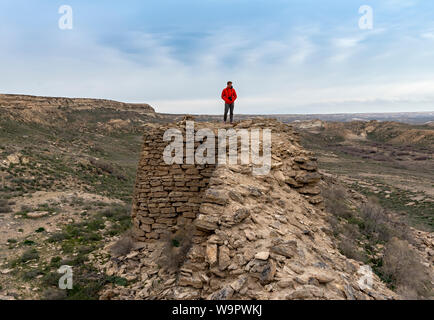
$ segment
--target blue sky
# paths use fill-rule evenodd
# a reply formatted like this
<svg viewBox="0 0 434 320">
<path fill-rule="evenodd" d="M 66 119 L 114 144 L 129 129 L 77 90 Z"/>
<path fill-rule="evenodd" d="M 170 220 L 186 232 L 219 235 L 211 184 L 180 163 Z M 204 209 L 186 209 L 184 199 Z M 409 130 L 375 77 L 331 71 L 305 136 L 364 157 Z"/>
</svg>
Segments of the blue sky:
<svg viewBox="0 0 434 320">
<path fill-rule="evenodd" d="M 434 1 L 418 0 L 342 0 L 338 1 L 306 0 L 179 0 L 114 1 L 90 0 L 40 1 L 2 0 L 0 4 L 0 92 L 55 96 L 106 98 L 131 102 L 148 102 L 160 112 L 183 113 L 222 113 L 220 94 L 227 80 L 232 80 L 239 96 L 235 111 L 242 113 L 309 113 L 434 111 Z M 73 11 L 73 30 L 60 30 L 58 26 L 59 15 L 58 10 L 61 5 L 70 5 Z M 360 30 L 358 23 L 361 16 L 358 11 L 361 5 L 372 6 L 374 26 L 371 30 Z"/>
</svg>

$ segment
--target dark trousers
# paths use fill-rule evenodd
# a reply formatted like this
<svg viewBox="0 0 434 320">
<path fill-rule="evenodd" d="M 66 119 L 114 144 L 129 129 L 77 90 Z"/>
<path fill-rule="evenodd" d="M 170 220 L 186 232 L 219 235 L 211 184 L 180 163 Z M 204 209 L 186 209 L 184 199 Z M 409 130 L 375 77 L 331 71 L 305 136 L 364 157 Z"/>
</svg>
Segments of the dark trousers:
<svg viewBox="0 0 434 320">
<path fill-rule="evenodd" d="M 227 119 L 227 114 L 230 109 L 230 121 L 232 124 L 233 120 L 233 115 L 234 107 L 234 103 L 228 104 L 229 103 L 225 103 L 224 119 L 225 123 Z"/>
</svg>

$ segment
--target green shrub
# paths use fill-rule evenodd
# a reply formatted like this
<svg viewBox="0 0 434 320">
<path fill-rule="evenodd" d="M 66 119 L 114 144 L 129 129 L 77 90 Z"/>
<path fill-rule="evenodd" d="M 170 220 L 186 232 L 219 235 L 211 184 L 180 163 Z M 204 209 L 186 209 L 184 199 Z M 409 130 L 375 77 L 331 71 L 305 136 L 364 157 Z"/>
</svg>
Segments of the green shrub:
<svg viewBox="0 0 434 320">
<path fill-rule="evenodd" d="M 25 239 L 27 240 L 24 240 L 22 244 L 25 245 L 30 246 L 35 244 L 36 243 L 32 240 Z"/>
</svg>

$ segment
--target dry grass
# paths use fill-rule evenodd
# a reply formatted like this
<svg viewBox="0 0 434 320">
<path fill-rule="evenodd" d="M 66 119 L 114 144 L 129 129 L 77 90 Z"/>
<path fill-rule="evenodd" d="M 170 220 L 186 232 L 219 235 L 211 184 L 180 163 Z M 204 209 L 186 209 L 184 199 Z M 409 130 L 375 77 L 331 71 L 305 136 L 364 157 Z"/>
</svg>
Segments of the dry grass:
<svg viewBox="0 0 434 320">
<path fill-rule="evenodd" d="M 129 229 L 115 244 L 110 247 L 110 252 L 115 256 L 124 256 L 130 253 L 134 246 L 134 242 L 131 231 Z"/>
<path fill-rule="evenodd" d="M 334 186 L 325 190 L 324 194 L 327 210 L 332 214 L 329 218 L 329 223 L 338 242 L 338 247 L 341 253 L 350 258 L 368 263 L 374 263 L 376 272 L 396 292 L 406 299 L 424 299 L 432 296 L 432 291 L 429 273 L 421 262 L 418 255 L 409 244 L 414 242 L 410 234 L 408 224 L 404 221 L 398 221 L 390 217 L 375 198 L 369 198 L 367 202 L 361 205 L 358 212 L 350 211 L 346 206 L 345 198 L 346 194 L 342 187 Z M 383 254 L 383 258 L 379 260 L 373 257 L 372 250 L 378 244 L 384 244 L 386 249 Z"/>
<path fill-rule="evenodd" d="M 117 166 L 115 166 L 115 164 L 108 161 L 103 160 L 99 159 L 98 160 L 94 159 L 90 159 L 90 162 L 94 167 L 97 172 L 97 173 L 102 174 L 106 173 L 112 175 L 118 179 L 121 180 L 127 180 L 127 179 Z"/>
<path fill-rule="evenodd" d="M 8 200 L 2 199 L 0 199 L 0 213 L 6 213 L 11 212 L 11 209 L 9 205 Z"/>
<path fill-rule="evenodd" d="M 326 209 L 331 215 L 327 218 L 335 237 L 337 240 L 337 245 L 340 252 L 349 258 L 361 261 L 365 261 L 366 259 L 365 255 L 359 249 L 358 240 L 361 236 L 358 225 L 342 222 L 350 220 L 355 217 L 353 213 L 347 206 L 346 202 L 348 195 L 345 189 L 339 185 L 329 185 L 328 187 L 322 189 L 322 194 L 324 198 Z"/>
<path fill-rule="evenodd" d="M 392 222 L 382 207 L 376 203 L 376 201 L 372 199 L 366 203 L 362 204 L 360 208 L 360 215 L 363 221 L 363 230 L 364 234 L 370 238 L 376 241 L 387 242 L 390 238 L 392 234 L 391 226 Z"/>
<path fill-rule="evenodd" d="M 162 257 L 159 262 L 169 270 L 177 271 L 181 267 L 185 260 L 188 252 L 193 244 L 192 239 L 194 231 L 194 226 L 181 226 L 176 233 L 172 234 L 170 233 L 166 234 L 163 238 L 164 244 L 162 252 Z"/>
<path fill-rule="evenodd" d="M 397 292 L 407 299 L 416 299 L 432 297 L 432 289 L 429 275 L 427 270 L 421 263 L 417 254 L 409 245 L 407 241 L 398 239 L 394 237 L 390 241 L 387 246 L 383 259 L 383 265 L 381 269 L 383 276 L 389 280 Z"/>
<path fill-rule="evenodd" d="M 358 239 L 360 239 L 361 235 L 360 231 L 358 226 L 353 224 L 344 224 L 340 226 L 340 239 L 338 244 L 338 248 L 340 252 L 349 258 L 360 261 L 366 261 L 366 255 L 364 251 L 359 249 L 361 247 L 358 243 Z"/>
<path fill-rule="evenodd" d="M 341 186 L 333 185 L 328 188 L 322 188 L 322 194 L 324 198 L 325 204 L 327 211 L 333 214 L 334 216 L 342 218 L 349 218 L 353 215 L 345 203 L 346 199 L 348 199 L 348 195 L 345 189 Z"/>
<path fill-rule="evenodd" d="M 338 248 L 340 252 L 348 258 L 360 261 L 366 261 L 366 256 L 363 251 L 357 250 L 360 248 L 359 247 L 356 241 L 352 239 L 346 239 L 344 240 L 340 240 L 338 244 Z"/>
</svg>

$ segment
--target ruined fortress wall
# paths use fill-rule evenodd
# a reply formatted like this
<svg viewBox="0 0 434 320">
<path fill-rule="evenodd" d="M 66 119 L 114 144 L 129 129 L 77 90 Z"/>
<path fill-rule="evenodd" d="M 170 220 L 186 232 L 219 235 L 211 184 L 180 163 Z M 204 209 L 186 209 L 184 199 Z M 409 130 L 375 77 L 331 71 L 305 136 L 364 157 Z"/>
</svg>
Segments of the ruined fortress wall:
<svg viewBox="0 0 434 320">
<path fill-rule="evenodd" d="M 111 259 L 108 264 L 124 270 L 125 263 L 142 265 L 137 269 L 139 276 L 144 275 L 142 288 L 133 291 L 141 299 L 254 299 L 258 300 L 281 299 L 386 299 L 392 294 L 378 279 L 374 279 L 376 290 L 368 293 L 358 285 L 359 275 L 356 271 L 362 265 L 341 255 L 329 235 L 327 213 L 322 210 L 323 202 L 318 185 L 321 178 L 314 155 L 299 144 L 299 137 L 292 127 L 274 120 L 256 119 L 234 124 L 233 129 L 272 128 L 271 171 L 265 175 L 254 175 L 252 164 L 219 164 L 218 167 L 193 165 L 166 165 L 163 160 L 163 151 L 168 142 L 163 141 L 163 135 L 167 127 L 150 126 L 145 133 L 142 156 L 138 170 L 133 206 L 133 217 L 136 236 L 146 241 L 140 253 L 121 260 Z M 216 129 L 225 128 L 221 123 L 195 123 L 195 127 Z M 180 224 L 186 222 L 194 227 L 186 237 L 178 237 L 177 233 L 186 234 Z M 167 231 L 173 231 L 179 229 L 164 241 L 157 240 Z M 183 122 L 173 125 L 182 131 Z"/>
<path fill-rule="evenodd" d="M 214 199 L 213 191 L 215 187 L 210 184 L 210 178 L 214 175 L 214 180 L 219 181 L 215 165 L 186 164 L 186 140 L 185 126 L 187 119 L 166 126 L 152 124 L 147 126 L 145 131 L 141 157 L 137 171 L 132 211 L 134 236 L 139 240 L 160 239 L 163 234 L 177 231 L 179 227 L 187 225 L 195 225 L 194 238 L 198 241 L 217 225 L 227 199 Z M 247 128 L 273 128 L 272 159 L 272 169 L 268 178 L 276 179 L 299 192 L 312 204 L 320 207 L 324 205 L 317 184 L 320 179 L 315 158 L 299 146 L 297 135 L 291 127 L 275 121 L 268 120 L 264 122 L 249 120 L 236 125 L 236 129 Z M 183 164 L 166 164 L 163 158 L 164 149 L 170 142 L 163 140 L 164 133 L 171 128 L 181 131 L 183 138 Z M 196 123 L 195 134 L 203 126 L 209 126 L 215 130 L 219 128 L 219 124 L 201 123 Z M 250 164 L 240 171 L 251 174 L 252 168 Z M 218 138 L 216 134 L 216 154 L 218 154 Z M 195 150 L 201 142 L 196 142 L 194 148 Z M 231 166 L 231 170 L 238 170 Z"/>
<path fill-rule="evenodd" d="M 145 133 L 140 162 L 138 168 L 133 199 L 133 207 L 132 211 L 134 236 L 139 240 L 154 239 L 159 239 L 163 233 L 176 231 L 177 226 L 191 224 L 196 217 L 200 206 L 203 193 L 207 187 L 215 167 L 214 165 L 208 165 L 186 164 L 185 141 L 185 121 L 170 126 L 179 129 L 183 134 L 184 142 L 184 164 L 175 164 L 169 165 L 164 162 L 163 153 L 169 142 L 163 140 L 164 132 L 170 128 L 169 126 L 148 127 Z M 199 145 L 198 141 L 195 148 Z"/>
</svg>

